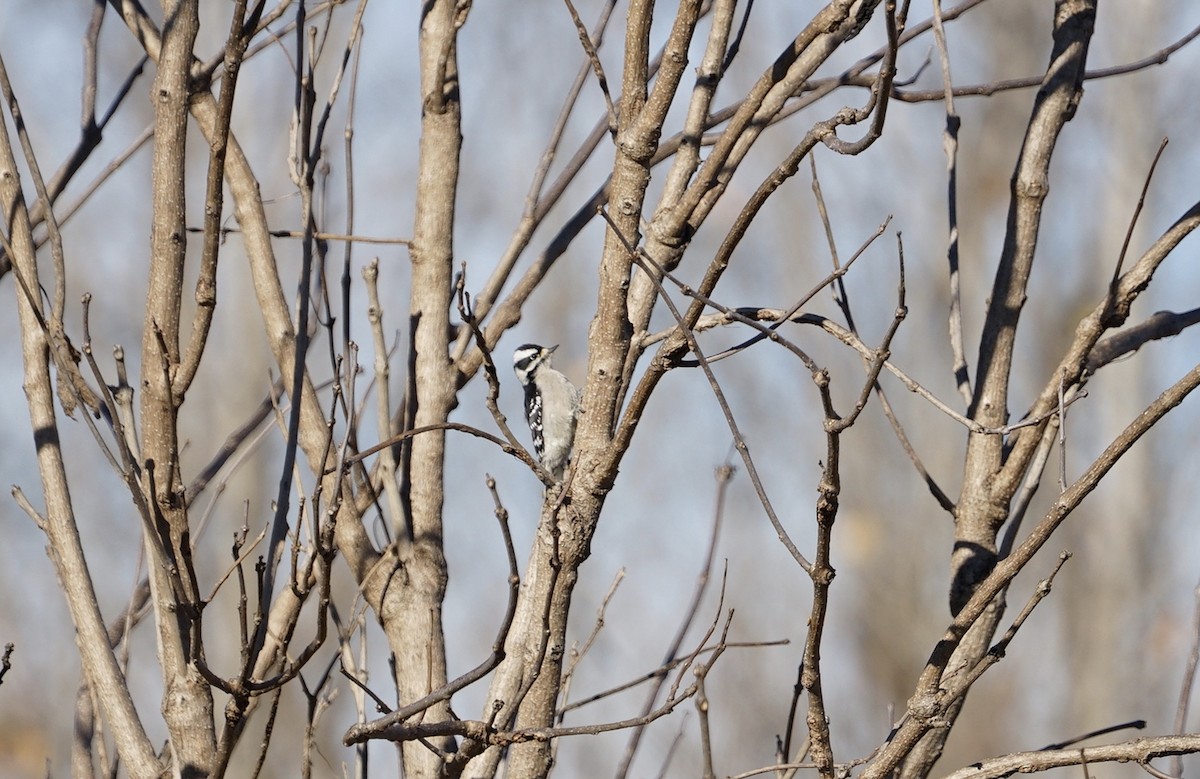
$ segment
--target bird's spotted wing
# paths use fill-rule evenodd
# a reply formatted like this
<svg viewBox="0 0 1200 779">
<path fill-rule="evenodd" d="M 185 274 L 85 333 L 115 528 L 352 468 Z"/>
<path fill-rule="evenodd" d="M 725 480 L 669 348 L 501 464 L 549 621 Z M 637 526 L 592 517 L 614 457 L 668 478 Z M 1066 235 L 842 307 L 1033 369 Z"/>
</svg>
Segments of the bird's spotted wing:
<svg viewBox="0 0 1200 779">
<path fill-rule="evenodd" d="M 544 455 L 543 410 L 542 398 L 532 383 L 526 386 L 526 419 L 531 431 L 534 452 L 540 463 Z"/>
</svg>

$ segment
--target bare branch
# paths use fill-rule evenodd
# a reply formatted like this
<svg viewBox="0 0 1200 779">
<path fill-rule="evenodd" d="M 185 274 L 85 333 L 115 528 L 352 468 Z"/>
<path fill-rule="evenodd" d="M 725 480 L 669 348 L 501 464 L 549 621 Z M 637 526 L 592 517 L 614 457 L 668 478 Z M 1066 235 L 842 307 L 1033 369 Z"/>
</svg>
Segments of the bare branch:
<svg viewBox="0 0 1200 779">
<path fill-rule="evenodd" d="M 463 736 L 473 741 L 493 746 L 505 746 L 527 743 L 546 743 L 559 738 L 581 735 L 589 735 L 627 729 L 640 725 L 648 724 L 669 714 L 681 704 L 695 695 L 698 689 L 698 683 L 694 683 L 675 693 L 659 707 L 647 715 L 616 721 L 589 725 L 527 728 L 510 731 L 497 731 L 484 722 L 472 720 L 455 720 L 399 726 L 390 729 L 384 736 L 390 740 L 403 742 L 435 736 Z M 722 640 L 707 663 L 696 670 L 706 673 L 721 655 L 725 647 L 724 638 L 729 628 L 728 617 L 723 629 Z M 346 744 L 357 743 L 361 736 L 352 730 L 346 737 Z"/>
<path fill-rule="evenodd" d="M 715 469 L 716 491 L 715 505 L 708 546 L 689 604 L 684 610 L 682 619 L 665 653 L 662 668 L 670 667 L 675 661 L 683 641 L 694 622 L 711 578 L 715 555 L 724 516 L 724 508 L 728 486 L 734 474 L 734 468 L 728 462 Z M 644 733 L 644 728 L 638 727 L 632 730 L 617 772 L 618 777 L 627 776 Z M 642 712 L 645 716 L 652 710 L 666 679 L 666 673 L 656 678 L 645 698 Z"/>
<path fill-rule="evenodd" d="M 44 332 L 39 300 L 17 288 L 16 301 L 20 325 L 25 390 L 46 507 L 45 524 L 48 539 L 55 552 L 53 559 L 79 638 L 79 646 L 85 677 L 101 702 L 106 721 L 110 723 L 117 747 L 130 771 L 146 776 L 155 776 L 163 769 L 140 721 L 121 670 L 109 643 L 75 519 L 58 431 L 49 366 L 49 346 Z M 0 120 L 0 207 L 7 233 L 5 249 L 17 274 L 24 279 L 38 279 L 34 242 L 6 123 Z"/>
<path fill-rule="evenodd" d="M 1060 767 L 1080 765 L 1085 762 L 1092 764 L 1108 762 L 1135 763 L 1141 766 L 1147 766 L 1151 760 L 1172 755 L 1193 753 L 1200 749 L 1200 735 L 1183 735 L 1143 738 L 1117 744 L 1089 747 L 1015 753 L 983 761 L 949 774 L 945 779 L 998 779 L 1016 772 L 1038 772 Z"/>
<path fill-rule="evenodd" d="M 190 340 L 173 381 L 173 392 L 181 398 L 191 386 L 202 358 L 216 307 L 216 278 L 224 197 L 225 165 L 236 85 L 249 40 L 244 31 L 247 21 L 253 26 L 262 10 L 263 2 L 257 2 L 249 20 L 247 16 L 247 0 L 236 0 L 231 17 L 230 29 L 224 49 L 224 72 L 213 134 L 210 140 L 210 151 L 206 182 L 204 241 L 195 292 L 196 312 Z"/>
<path fill-rule="evenodd" d="M 1068 489 L 1056 499 L 1040 522 L 1010 556 L 998 562 L 989 575 L 980 582 L 969 600 L 964 604 L 930 657 L 917 686 L 918 693 L 909 703 L 909 719 L 897 729 L 863 772 L 864 779 L 878 779 L 891 771 L 901 757 L 909 754 L 916 743 L 943 716 L 947 702 L 938 686 L 954 651 L 967 631 L 1058 528 L 1134 443 L 1200 385 L 1199 364 L 1156 399 L 1117 436 Z"/>
<path fill-rule="evenodd" d="M 1160 144 L 1153 158 L 1145 179 L 1144 183 L 1130 220 L 1117 260 L 1109 288 L 1110 294 L 1115 297 L 1119 280 L 1131 239 L 1146 198 L 1155 171 L 1169 140 L 1165 137 Z"/>
<path fill-rule="evenodd" d="M 585 51 L 595 75 L 605 103 L 610 133 L 615 139 L 617 130 L 617 114 L 609 90 L 606 76 L 596 48 L 592 42 L 591 37 L 571 0 L 564 0 L 572 20 L 578 33 L 580 41 Z"/>
<path fill-rule="evenodd" d="M 1086 373 L 1093 373 L 1108 364 L 1139 349 L 1147 343 L 1175 336 L 1187 328 L 1200 322 L 1200 307 L 1179 313 L 1159 310 L 1144 321 L 1105 338 L 1096 343 L 1088 354 L 1085 366 Z"/>
<path fill-rule="evenodd" d="M 1086 71 L 1083 76 L 1084 81 L 1105 79 L 1142 71 L 1155 66 L 1166 64 L 1172 55 L 1185 47 L 1200 35 L 1200 26 L 1192 29 L 1175 41 L 1143 58 L 1117 66 Z M 1001 92 L 1036 87 L 1043 83 L 1043 76 L 1030 76 L 1023 78 L 1000 80 L 984 84 L 953 87 L 953 96 L 960 97 L 990 96 Z M 944 91 L 897 90 L 892 98 L 905 102 L 926 102 L 944 99 Z M 942 15 L 944 20 L 970 9 L 964 6 L 977 4 L 973 2 L 969 4 L 962 3 Z M 868 86 L 865 82 L 859 86 Z"/>
<path fill-rule="evenodd" d="M 605 624 L 605 617 L 608 607 L 618 588 L 625 576 L 625 569 L 621 568 L 615 575 L 597 610 L 595 622 L 591 631 L 581 646 L 573 645 L 570 652 L 570 661 L 563 674 L 561 703 L 556 713 L 556 722 L 561 724 L 567 711 L 574 707 L 566 704 L 570 692 L 571 684 L 575 672 L 594 644 Z"/>
<path fill-rule="evenodd" d="M 658 292 L 675 318 L 690 351 L 696 358 L 706 377 L 734 438 L 734 446 L 741 456 L 759 499 L 780 541 L 803 570 L 811 575 L 811 564 L 795 545 L 776 513 L 766 493 L 753 462 L 748 446 L 742 436 L 724 395 L 693 333 L 685 322 L 682 314 L 667 295 L 658 278 L 667 274 L 666 270 L 627 243 L 627 251 L 655 282 L 658 287 Z M 802 356 L 809 370 L 816 373 L 816 365 Z M 616 224 L 611 224 L 613 234 L 619 235 Z"/>
<path fill-rule="evenodd" d="M 943 138 L 943 145 L 947 160 L 947 203 L 948 225 L 947 252 L 950 306 L 949 315 L 949 338 L 954 362 L 953 370 L 958 390 L 965 404 L 970 405 L 972 394 L 963 338 L 961 300 L 961 280 L 959 264 L 958 202 L 958 171 L 957 166 L 958 136 L 961 120 L 955 111 L 953 80 L 951 74 L 949 54 L 942 19 L 943 14 L 941 0 L 934 0 L 932 20 L 934 36 L 938 51 L 943 81 L 946 122 Z"/>
<path fill-rule="evenodd" d="M 1194 607 L 1192 625 L 1192 643 L 1184 668 L 1174 722 L 1174 733 L 1185 734 L 1187 727 L 1187 717 L 1194 686 L 1197 668 L 1200 663 L 1200 583 L 1193 591 Z M 1177 756 L 1171 760 L 1171 774 L 1176 777 L 1183 777 L 1182 758 Z"/>
<path fill-rule="evenodd" d="M 342 740 L 348 745 L 378 738 L 401 740 L 408 728 L 413 727 L 406 722 L 441 702 L 447 701 L 457 692 L 481 679 L 498 666 L 505 656 L 505 644 L 515 616 L 518 596 L 520 592 L 520 580 L 515 551 L 508 525 L 508 515 L 500 501 L 494 479 L 488 475 L 488 487 L 493 496 L 496 508 L 495 513 L 501 527 L 510 570 L 508 582 L 509 592 L 507 607 L 489 657 L 471 670 L 418 700 L 389 713 L 385 717 L 366 723 L 355 724 L 346 733 Z M 448 734 L 469 735 L 468 729 Z M 437 733 L 421 733 L 422 738 L 429 735 L 444 735 Z M 487 739 L 475 739 L 488 743 Z"/>
</svg>

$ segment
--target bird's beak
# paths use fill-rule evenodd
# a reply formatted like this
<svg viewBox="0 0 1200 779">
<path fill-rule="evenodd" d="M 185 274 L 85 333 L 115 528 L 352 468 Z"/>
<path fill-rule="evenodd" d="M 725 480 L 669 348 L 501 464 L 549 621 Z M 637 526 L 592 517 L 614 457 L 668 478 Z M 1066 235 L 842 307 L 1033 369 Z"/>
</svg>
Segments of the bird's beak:
<svg viewBox="0 0 1200 779">
<path fill-rule="evenodd" d="M 554 353 L 555 351 L 559 346 L 558 344 L 545 348 L 545 351 L 550 354 Z"/>
</svg>

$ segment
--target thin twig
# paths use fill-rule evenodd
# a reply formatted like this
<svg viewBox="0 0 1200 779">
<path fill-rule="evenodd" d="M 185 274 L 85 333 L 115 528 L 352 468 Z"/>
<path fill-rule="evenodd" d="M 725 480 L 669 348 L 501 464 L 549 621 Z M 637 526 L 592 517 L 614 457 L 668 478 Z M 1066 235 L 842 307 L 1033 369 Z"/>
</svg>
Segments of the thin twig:
<svg viewBox="0 0 1200 779">
<path fill-rule="evenodd" d="M 1154 66 L 1166 64 L 1172 55 L 1192 42 L 1200 33 L 1200 26 L 1192 29 L 1172 43 L 1138 60 L 1110 67 L 1084 71 L 1082 78 L 1086 81 L 1110 78 L 1144 70 Z M 1037 87 L 1042 84 L 1045 76 L 1029 76 L 1019 78 L 1000 80 L 983 84 L 954 87 L 953 94 L 957 97 L 991 96 L 1000 92 Z M 933 90 L 911 91 L 895 90 L 892 98 L 904 102 L 930 102 L 944 99 L 944 90 Z M 943 19 L 948 20 L 952 13 L 963 11 L 983 0 L 973 0 L 973 2 L 960 4 L 944 14 Z M 863 79 L 854 80 L 855 86 L 867 86 Z M 820 83 L 814 82 L 811 86 L 818 87 Z"/>
<path fill-rule="evenodd" d="M 872 350 L 871 356 L 866 362 L 867 381 L 863 384 L 851 414 L 836 420 L 832 415 L 832 407 L 827 404 L 826 426 L 840 432 L 852 426 L 866 406 L 870 393 L 879 387 L 878 378 L 890 354 L 891 345 L 902 323 L 907 315 L 904 254 L 901 234 L 897 233 L 898 270 L 897 301 L 892 320 L 879 346 Z"/>
<path fill-rule="evenodd" d="M 581 735 L 591 735 L 628 729 L 639 725 L 648 724 L 669 714 L 685 701 L 691 699 L 697 691 L 697 684 L 693 683 L 677 693 L 648 715 L 588 725 L 574 726 L 521 728 L 511 731 L 497 730 L 485 722 L 474 720 L 454 720 L 406 725 L 397 725 L 381 733 L 368 732 L 354 727 L 343 737 L 343 743 L 349 745 L 380 737 L 399 742 L 439 736 L 462 736 L 490 746 L 508 746 L 514 744 L 533 742 L 546 742 L 565 737 Z M 724 639 L 727 635 L 732 614 L 724 625 L 721 641 L 706 667 L 711 667 L 725 648 Z"/>
<path fill-rule="evenodd" d="M 683 316 L 666 292 L 659 278 L 667 276 L 667 271 L 642 253 L 635 250 L 610 219 L 606 212 L 601 211 L 601 215 L 608 221 L 611 229 L 626 245 L 627 250 L 636 263 L 644 269 L 657 286 L 659 294 L 667 305 L 691 351 L 695 356 L 706 377 L 734 438 L 734 445 L 742 458 L 757 495 L 780 541 L 800 567 L 807 573 L 811 573 L 811 564 L 796 546 L 775 511 L 760 479 L 747 445 L 738 427 L 724 394 L 691 329 L 686 327 Z M 809 370 L 815 372 L 815 365 L 805 356 L 801 356 Z"/>
<path fill-rule="evenodd" d="M 1069 551 L 1064 550 L 1059 556 L 1054 566 L 1048 575 L 1038 583 L 1025 605 L 999 640 L 994 643 L 980 661 L 964 675 L 953 679 L 951 683 L 946 685 L 946 698 L 955 698 L 966 693 L 985 672 L 1001 660 L 1020 629 L 1041 601 L 1050 594 L 1055 578 L 1072 555 Z"/>
<path fill-rule="evenodd" d="M 556 713 L 560 718 L 567 712 L 574 710 L 627 691 L 647 682 L 664 677 L 688 659 L 686 658 L 677 658 L 671 662 L 659 667 L 636 678 L 566 705 Z M 756 642 L 725 642 L 725 649 L 748 648 L 778 647 L 791 645 L 789 638 Z M 715 650 L 716 646 L 708 646 L 701 649 L 697 654 L 701 655 Z"/>
<path fill-rule="evenodd" d="M 1064 741 L 1048 745 L 1041 749 L 1046 750 L 1054 750 L 1068 748 L 1090 739 L 1129 729 L 1143 730 L 1147 724 L 1145 720 L 1138 719 L 1104 727 L 1071 738 Z"/>
<path fill-rule="evenodd" d="M 383 330 L 383 309 L 378 289 L 379 259 L 375 257 L 362 271 L 368 295 L 367 315 L 374 347 L 374 370 L 376 385 L 376 423 L 380 436 L 389 437 L 393 434 L 391 416 L 390 368 L 386 343 Z M 406 515 L 395 475 L 397 467 L 394 447 L 389 446 L 379 450 L 378 475 L 387 499 L 393 538 L 399 541 L 410 538 L 409 519 Z"/>
<path fill-rule="evenodd" d="M 845 264 L 838 264 L 836 250 L 831 242 L 831 249 L 834 259 L 835 270 L 819 281 L 781 316 L 757 335 L 713 355 L 708 358 L 710 363 L 722 360 L 766 339 L 780 341 L 771 334 L 802 309 L 822 290 L 836 284 L 840 289 L 840 300 L 846 300 L 845 286 L 840 286 L 844 276 L 849 273 L 851 267 L 886 230 L 892 219 L 890 213 L 869 237 L 863 242 Z M 719 310 L 725 309 L 710 301 L 702 293 L 694 291 L 671 273 L 664 271 L 664 278 L 672 282 L 686 295 Z M 643 347 L 670 335 L 647 335 L 642 342 Z M 856 332 L 848 307 L 842 305 L 842 310 L 847 316 L 849 330 Z M 686 360 L 680 360 L 675 363 L 681 367 L 695 367 L 697 363 Z M 820 202 L 820 184 L 815 184 L 814 189 Z M 823 205 L 818 205 L 819 210 L 823 210 Z M 835 290 L 835 300 L 839 297 Z M 832 232 L 829 236 L 832 242 Z"/>
<path fill-rule="evenodd" d="M 666 779 L 669 775 L 669 768 L 677 752 L 688 724 L 688 712 L 684 712 L 677 729 L 675 735 L 665 753 L 658 773 L 655 779 Z"/>
<path fill-rule="evenodd" d="M 428 425 L 411 429 L 395 435 L 373 446 L 354 454 L 348 455 L 345 461 L 347 465 L 359 462 L 387 447 L 392 446 L 420 435 L 441 430 L 451 430 L 466 433 L 493 443 L 505 453 L 521 461 L 532 469 L 537 469 L 538 463 L 521 445 L 514 446 L 510 443 L 492 434 L 463 423 L 448 422 Z"/>
<path fill-rule="evenodd" d="M 534 465 L 533 469 L 547 487 L 553 486 L 556 482 L 552 475 L 538 464 L 515 436 L 507 424 L 506 418 L 499 408 L 498 403 L 500 392 L 499 376 L 484 334 L 472 309 L 470 296 L 465 292 L 466 274 L 465 262 L 456 281 L 456 294 L 458 311 L 461 319 L 469 328 L 475 339 L 476 346 L 482 358 L 488 392 L 485 403 L 495 422 L 510 447 L 523 461 Z"/>
<path fill-rule="evenodd" d="M 38 528 L 44 532 L 48 530 L 47 519 L 41 513 L 36 510 L 25 495 L 20 486 L 14 485 L 11 489 L 12 496 L 18 507 L 30 517 Z"/>
<path fill-rule="evenodd" d="M 329 241 L 374 244 L 397 245 L 406 246 L 410 244 L 410 239 L 399 237 L 384 237 L 355 234 L 325 232 L 316 229 L 312 234 L 313 238 L 320 241 Z M 279 229 L 267 231 L 272 237 L 287 238 L 305 238 L 306 232 L 301 230 Z M 220 232 L 223 237 L 230 235 L 241 234 L 241 230 L 237 228 L 222 228 Z M 202 233 L 204 228 L 188 227 L 187 232 L 192 233 Z"/>
<path fill-rule="evenodd" d="M 1188 713 L 1198 666 L 1200 662 L 1200 583 L 1194 588 L 1194 609 L 1192 625 L 1192 644 L 1185 664 L 1183 677 L 1181 681 L 1178 702 L 1174 722 L 1174 733 L 1179 734 L 1186 733 Z M 1171 773 L 1178 778 L 1183 776 L 1182 756 L 1173 756 L 1171 763 Z"/>
<path fill-rule="evenodd" d="M 957 188 L 957 169 L 958 137 L 961 121 L 954 107 L 954 93 L 948 49 L 943 23 L 941 0 L 933 0 L 932 27 L 941 66 L 946 120 L 943 135 L 943 145 L 947 160 L 947 206 L 948 222 L 947 255 L 950 305 L 949 314 L 949 336 L 954 364 L 953 369 L 956 385 L 965 405 L 969 405 L 971 401 L 971 392 L 969 372 L 964 345 L 961 300 L 961 275 L 960 271 Z"/>
<path fill-rule="evenodd" d="M 93 14 L 85 44 L 84 104 L 80 138 L 76 146 L 47 182 L 47 190 L 51 204 L 55 203 L 68 184 L 101 142 L 104 130 L 125 98 L 130 94 L 134 83 L 144 70 L 149 57 L 143 56 L 118 88 L 103 116 L 96 121 L 94 105 L 96 76 L 94 69 L 95 46 L 91 37 L 100 35 L 98 18 L 102 18 L 103 2 L 97 2 L 100 12 Z M 129 157 L 128 151 L 106 168 L 73 205 L 60 211 L 59 223 L 64 225 L 78 208 L 97 189 L 97 182 L 105 179 Z M 46 211 L 40 199 L 29 212 L 30 225 L 37 228 L 44 222 Z M 11 256 L 6 249 L 0 256 L 0 275 L 10 270 Z M 139 148 L 150 136 L 152 127 L 145 130 L 131 148 Z M 36 245 L 41 246 L 44 240 L 39 240 Z"/>
<path fill-rule="evenodd" d="M 881 408 L 900 444 L 922 480 L 941 507 L 952 515 L 955 509 L 953 502 L 932 476 L 909 439 L 893 409 L 882 385 L 876 381 L 873 388 L 880 401 Z M 810 155 L 810 164 L 813 182 L 812 189 L 820 217 L 823 224 L 835 271 L 843 271 L 839 264 L 835 239 L 817 174 L 815 158 Z M 857 336 L 857 333 L 846 287 L 842 277 L 838 277 L 834 297 L 835 301 L 844 314 L 848 329 Z M 883 232 L 890 220 L 890 215 L 881 227 L 856 254 L 851 261 L 861 254 L 871 242 Z M 875 362 L 864 357 L 865 364 L 871 366 Z M 783 322 L 776 322 L 772 327 L 779 327 Z M 897 234 L 898 246 L 903 247 Z"/>
<path fill-rule="evenodd" d="M 505 656 L 505 645 L 516 611 L 517 600 L 520 592 L 520 579 L 515 550 L 508 522 L 508 513 L 500 500 L 494 478 L 487 475 L 487 486 L 493 497 L 496 517 L 500 525 L 509 567 L 508 585 L 509 589 L 508 603 L 489 657 L 473 669 L 420 699 L 389 713 L 383 717 L 369 722 L 356 724 L 349 729 L 343 738 L 345 744 L 361 743 L 374 738 L 394 738 L 394 733 L 408 728 L 405 722 L 440 702 L 449 700 L 454 694 L 484 677 L 498 666 Z M 468 735 L 469 728 L 465 728 L 457 733 Z M 439 733 L 431 733 L 427 735 L 443 735 Z M 411 727 L 421 728 L 419 724 Z"/>
<path fill-rule="evenodd" d="M 590 62 L 605 103 L 610 133 L 615 140 L 617 131 L 617 112 L 612 99 L 603 67 L 596 48 L 587 29 L 574 6 L 571 0 L 564 0 L 581 43 Z"/>
<path fill-rule="evenodd" d="M 273 399 L 279 398 L 283 391 L 282 381 L 277 379 L 273 383 L 265 397 L 241 425 L 230 433 L 217 451 L 202 468 L 198 470 L 197 474 L 188 485 L 185 495 L 185 501 L 189 506 L 199 497 L 221 470 L 237 453 L 241 448 L 269 418 L 274 407 Z"/>
<path fill-rule="evenodd" d="M 1145 202 L 1154 173 L 1168 143 L 1168 139 L 1164 137 L 1157 149 L 1148 170 L 1137 202 L 1130 219 L 1110 282 L 1109 289 L 1110 298 L 1115 296 L 1129 245 Z"/>
<path fill-rule="evenodd" d="M 206 602 L 211 602 L 225 582 L 236 571 L 240 571 L 243 564 L 265 538 L 266 530 L 265 526 L 249 545 L 240 544 L 239 554 L 234 560 L 232 564 L 217 580 L 212 587 Z"/>
<path fill-rule="evenodd" d="M 782 745 L 777 750 L 777 756 L 780 760 L 789 753 L 791 741 L 796 731 L 796 725 L 795 721 L 799 708 L 800 700 L 805 691 L 802 683 L 804 670 L 803 658 L 797 667 L 797 678 L 793 686 L 784 733 L 784 739 Z M 804 744 L 807 749 L 811 744 L 811 731 L 805 728 L 804 735 Z"/>
<path fill-rule="evenodd" d="M 707 550 L 698 575 L 690 603 L 684 611 L 683 616 L 665 654 L 662 667 L 666 667 L 675 660 L 684 639 L 694 622 L 711 578 L 716 551 L 724 516 L 724 508 L 729 484 L 735 471 L 731 463 L 726 462 L 715 470 L 716 490 L 715 503 Z M 644 728 L 635 728 L 631 733 L 617 773 L 618 777 L 627 775 L 634 756 L 644 734 Z M 666 678 L 665 674 L 658 678 L 646 695 L 642 713 L 646 714 L 653 708 Z"/>
<path fill-rule="evenodd" d="M 0 659 L 0 684 L 2 684 L 4 677 L 12 667 L 11 658 L 15 649 L 15 644 L 11 642 L 5 644 L 3 655 Z"/>
<path fill-rule="evenodd" d="M 556 712 L 556 721 L 561 723 L 567 710 L 566 702 L 569 697 L 571 682 L 577 668 L 594 644 L 605 624 L 605 615 L 609 604 L 625 575 L 625 569 L 621 568 L 616 573 L 611 584 L 597 609 L 596 619 L 591 632 L 584 641 L 582 647 L 573 646 L 570 652 L 570 658 L 562 677 L 560 699 L 562 703 Z"/>
<path fill-rule="evenodd" d="M 92 297 L 90 293 L 84 293 L 81 299 L 83 339 L 81 351 L 99 388 L 102 401 L 101 409 L 102 415 L 109 424 L 114 435 L 117 450 L 121 458 L 121 464 L 117 464 L 107 444 L 101 440 L 97 439 L 101 452 L 114 468 L 129 488 L 140 493 L 140 488 L 136 480 L 136 474 L 141 471 L 138 462 L 139 458 L 133 454 L 136 443 L 136 434 L 127 436 L 124 421 L 129 418 L 121 414 L 114 392 L 120 393 L 127 388 L 119 385 L 114 389 L 110 387 L 104 377 L 94 356 L 90 328 L 90 305 Z"/>
<path fill-rule="evenodd" d="M 998 558 L 1002 559 L 1008 556 L 1013 548 L 1022 523 L 1032 499 L 1039 489 L 1041 478 L 1049 461 L 1049 456 L 1054 444 L 1058 419 L 1050 420 L 1020 489 L 1013 501 L 1003 539 L 998 549 Z"/>
<path fill-rule="evenodd" d="M 781 774 L 786 771 L 793 771 L 801 769 L 815 769 L 815 765 L 810 762 L 792 762 L 788 763 L 779 763 L 772 765 L 764 766 L 728 776 L 726 779 L 749 779 L 753 777 L 774 772 Z M 791 774 L 783 774 L 786 776 Z"/>
<path fill-rule="evenodd" d="M 217 303 L 217 271 L 221 242 L 219 233 L 224 205 L 225 163 L 231 132 L 230 126 L 237 83 L 249 39 L 244 31 L 247 20 L 248 0 L 236 0 L 231 17 L 230 28 L 224 48 L 224 72 L 217 107 L 214 131 L 210 143 L 206 182 L 204 234 L 199 271 L 195 289 L 196 311 L 192 325 L 191 336 L 172 380 L 172 391 L 180 397 L 185 395 L 193 382 L 204 354 Z M 263 2 L 259 0 L 249 12 L 251 23 L 255 23 L 262 12 Z"/>
<path fill-rule="evenodd" d="M 700 735 L 700 748 L 702 759 L 701 779 L 715 779 L 712 744 L 710 733 L 709 716 L 710 702 L 706 693 L 704 676 L 697 668 L 697 693 L 694 699 L 694 704 L 698 714 L 698 724 Z"/>
<path fill-rule="evenodd" d="M 528 188 L 521 217 L 505 250 L 483 286 L 475 295 L 474 308 L 477 318 L 482 321 L 488 318 L 501 291 L 508 282 L 522 254 L 528 246 L 535 231 L 584 167 L 607 134 L 607 117 L 600 118 L 547 191 L 545 182 L 591 69 L 590 60 L 585 56 L 564 99 Z M 537 287 L 553 260 L 548 250 L 534 263 L 541 268 L 528 270 L 516 286 L 524 292 L 513 291 L 522 301 L 511 303 L 513 309 L 519 309 L 530 292 Z M 599 48 L 616 5 L 616 0 L 605 0 L 591 36 L 592 46 Z M 480 362 L 472 360 L 469 368 L 463 366 L 463 360 L 471 344 L 471 334 L 464 329 L 459 335 L 452 357 L 464 373 L 473 374 Z M 494 330 L 489 326 L 488 344 L 495 345 L 504 329 Z"/>
<path fill-rule="evenodd" d="M 872 121 L 866 134 L 861 139 L 851 142 L 842 141 L 836 133 L 836 126 L 820 140 L 829 148 L 842 155 L 858 155 L 870 147 L 882 134 L 896 71 L 896 64 L 902 32 L 905 25 L 910 0 L 903 0 L 898 13 L 896 0 L 885 0 L 884 5 L 884 22 L 887 38 L 883 59 L 872 87 L 870 97 L 865 105 L 857 109 L 840 111 L 838 126 L 855 125 L 871 117 Z"/>
<path fill-rule="evenodd" d="M 685 293 L 721 313 L 702 317 L 693 329 L 697 333 L 715 327 L 736 322 L 749 326 L 757 330 L 765 337 L 800 355 L 799 347 L 784 338 L 762 321 L 777 324 L 785 320 L 785 310 L 748 307 L 730 308 L 704 296 L 667 274 L 665 278 L 680 285 Z M 939 399 L 923 386 L 888 360 L 882 366 L 900 381 L 907 389 L 923 398 L 940 411 L 972 432 L 997 435 L 1007 435 L 1016 430 L 1037 425 L 1059 413 L 1057 406 L 1047 412 L 999 427 L 988 427 L 964 416 Z M 815 314 L 793 314 L 790 322 L 817 326 L 868 359 L 874 351 L 862 342 L 856 335 L 824 316 Z M 665 340 L 679 333 L 677 326 L 645 337 L 645 342 L 651 343 Z M 1086 397 L 1086 393 L 1076 389 L 1067 398 L 1068 405 Z"/>
<path fill-rule="evenodd" d="M 833 526 L 837 515 L 841 488 L 840 473 L 840 438 L 844 428 L 837 424 L 840 420 L 832 407 L 829 371 L 823 370 L 813 375 L 823 405 L 826 453 L 818 488 L 816 508 L 816 550 L 812 570 L 808 571 L 813 585 L 813 593 L 803 654 L 796 688 L 805 690 L 808 699 L 807 728 L 813 760 L 821 777 L 832 777 L 834 761 L 829 720 L 826 712 L 820 658 L 829 602 L 829 590 L 835 574 L 831 564 Z M 795 706 L 789 714 L 784 750 L 785 754 L 789 753 Z"/>
<path fill-rule="evenodd" d="M 1058 443 L 1059 465 L 1059 493 L 1065 492 L 1067 484 L 1067 423 L 1068 409 L 1064 400 L 1066 391 L 1065 384 L 1060 374 L 1059 389 L 1059 399 L 1058 406 L 1061 412 L 1058 416 Z"/>
</svg>

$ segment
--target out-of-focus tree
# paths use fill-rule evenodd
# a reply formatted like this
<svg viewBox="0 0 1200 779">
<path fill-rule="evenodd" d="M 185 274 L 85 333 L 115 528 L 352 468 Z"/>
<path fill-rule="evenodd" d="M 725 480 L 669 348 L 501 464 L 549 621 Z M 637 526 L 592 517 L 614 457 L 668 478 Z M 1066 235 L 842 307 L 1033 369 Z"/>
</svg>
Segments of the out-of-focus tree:
<svg viewBox="0 0 1200 779">
<path fill-rule="evenodd" d="M 1157 182 L 1188 163 L 1158 136 L 1195 123 L 1158 108 L 1200 27 L 1138 52 L 1127 44 L 1178 26 L 1161 11 L 1122 8 L 1120 25 L 1098 28 L 1097 0 L 1032 3 L 836 0 L 814 10 L 722 0 L 502 9 L 435 0 L 405 12 L 380 4 L 163 1 L 159 10 L 115 0 L 75 10 L 83 34 L 82 126 L 69 144 L 60 85 L 36 75 L 50 57 L 33 45 L 41 8 L 16 5 L 0 38 L 1 277 L 15 299 L 6 354 L 29 407 L 10 537 L 42 533 L 79 650 L 69 756 L 74 776 L 378 775 L 543 777 L 555 770 L 628 776 L 640 754 L 662 759 L 662 773 L 986 777 L 1111 761 L 1141 763 L 1200 751 L 1186 716 L 1191 680 L 1144 672 L 1137 706 L 1179 712 L 1145 738 L 1126 740 L 1110 678 L 1139 649 L 1127 637 L 1165 629 L 1153 606 L 1173 591 L 1155 561 L 1190 540 L 1169 523 L 1172 468 L 1133 448 L 1200 384 L 1200 368 L 1182 346 L 1158 344 L 1200 321 L 1194 285 L 1156 314 L 1142 311 L 1200 218 L 1200 204 Z M 582 389 L 574 453 L 564 479 L 542 468 L 505 416 L 521 413 L 502 341 L 525 317 L 577 338 L 558 355 Z M 31 639 L 18 634 L 0 677 L 0 713 L 15 720 L 9 662 L 42 668 L 44 689 L 74 681 L 75 662 L 25 660 Z M 1002 658 L 1020 644 L 1059 644 L 1080 678 L 1047 686 L 1044 669 Z M 1073 726 L 1099 708 L 1105 718 L 1086 747 L 1044 720 L 1027 730 L 1004 712 L 1035 704 Z M 696 442 L 733 442 L 710 490 L 696 484 Z M 1072 586 L 1068 554 L 1042 548 L 1064 536 L 1100 562 Z M 1067 524 L 1091 492 L 1113 489 L 1103 521 Z M 584 563 L 594 558 L 639 569 L 605 589 Z M 9 570 L 12 611 L 47 600 Z M 1074 618 L 1046 624 L 1056 580 Z M 511 494 L 539 519 L 510 527 Z M 679 548 L 702 559 L 698 575 L 678 572 Z M 963 709 L 973 688 L 987 716 Z M 1090 64 L 1098 46 L 1118 64 Z"/>
</svg>

